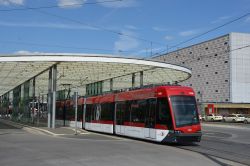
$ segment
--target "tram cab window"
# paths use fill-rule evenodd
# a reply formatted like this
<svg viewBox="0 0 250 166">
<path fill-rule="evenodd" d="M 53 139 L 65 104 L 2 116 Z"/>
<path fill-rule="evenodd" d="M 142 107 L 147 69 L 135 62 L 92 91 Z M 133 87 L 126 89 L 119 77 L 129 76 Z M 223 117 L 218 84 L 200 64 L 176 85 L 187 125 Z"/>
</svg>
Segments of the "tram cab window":
<svg viewBox="0 0 250 166">
<path fill-rule="evenodd" d="M 171 129 L 173 128 L 172 119 L 170 111 L 169 103 L 167 99 L 168 98 L 158 98 L 157 101 L 157 116 L 156 121 L 157 119 L 157 124 L 167 125 L 168 128 Z"/>
</svg>

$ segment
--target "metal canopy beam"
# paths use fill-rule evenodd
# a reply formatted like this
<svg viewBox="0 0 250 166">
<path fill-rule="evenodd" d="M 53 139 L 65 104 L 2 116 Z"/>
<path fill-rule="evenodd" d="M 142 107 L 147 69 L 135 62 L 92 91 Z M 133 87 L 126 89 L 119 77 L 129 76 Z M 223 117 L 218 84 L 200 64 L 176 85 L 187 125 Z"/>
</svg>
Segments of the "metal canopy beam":
<svg viewBox="0 0 250 166">
<path fill-rule="evenodd" d="M 114 57 L 106 55 L 72 54 L 32 54 L 28 55 L 18 55 L 0 56 L 0 95 L 2 95 L 28 80 L 36 77 L 36 87 L 38 87 L 44 92 L 48 92 L 48 75 L 47 70 L 57 63 L 57 89 L 60 90 L 60 85 L 67 84 L 74 86 L 80 86 L 99 81 L 113 79 L 112 89 L 115 89 L 124 87 L 131 87 L 131 74 L 135 72 L 134 86 L 136 86 L 159 83 L 164 83 L 171 82 L 169 83 L 180 82 L 187 79 L 191 76 L 191 71 L 188 69 L 183 67 L 162 62 L 118 57 Z M 143 81 L 139 75 L 140 72 L 143 72 Z M 123 75 L 124 79 L 118 79 Z M 126 76 L 130 75 L 130 77 Z"/>
</svg>

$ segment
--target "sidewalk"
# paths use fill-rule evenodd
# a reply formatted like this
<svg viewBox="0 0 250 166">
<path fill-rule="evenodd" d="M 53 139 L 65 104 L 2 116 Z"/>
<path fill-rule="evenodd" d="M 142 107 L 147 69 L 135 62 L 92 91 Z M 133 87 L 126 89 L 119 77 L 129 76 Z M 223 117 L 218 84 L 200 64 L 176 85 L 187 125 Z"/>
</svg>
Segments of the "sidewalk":
<svg viewBox="0 0 250 166">
<path fill-rule="evenodd" d="M 75 135 L 75 129 L 70 127 L 60 127 L 62 126 L 57 127 L 54 129 L 46 127 L 37 127 L 24 124 L 4 119 L 0 119 L 1 122 L 6 124 L 9 125 L 13 126 L 17 128 L 20 128 L 27 131 L 33 130 L 33 132 L 35 131 L 39 131 L 41 133 L 53 136 L 71 135 Z M 77 134 L 84 134 L 88 133 L 88 132 L 80 128 L 77 128 Z"/>
</svg>

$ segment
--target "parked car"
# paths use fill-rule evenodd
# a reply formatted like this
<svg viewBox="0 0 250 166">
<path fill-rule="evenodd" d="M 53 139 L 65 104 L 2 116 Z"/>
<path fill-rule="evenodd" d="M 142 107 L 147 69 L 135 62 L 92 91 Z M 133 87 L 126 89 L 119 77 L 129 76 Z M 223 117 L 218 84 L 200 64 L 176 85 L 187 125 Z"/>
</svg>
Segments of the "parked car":
<svg viewBox="0 0 250 166">
<path fill-rule="evenodd" d="M 239 114 L 230 114 L 228 115 L 224 117 L 223 116 L 223 121 L 226 122 L 244 122 L 245 118 L 243 115 Z"/>
<path fill-rule="evenodd" d="M 209 114 L 206 116 L 206 120 L 209 121 L 221 121 L 223 118 L 221 115 Z"/>
<path fill-rule="evenodd" d="M 250 123 L 250 115 L 246 115 L 245 118 L 244 122 L 245 124 Z"/>
<path fill-rule="evenodd" d="M 199 115 L 199 119 L 202 123 L 202 121 L 205 121 L 206 117 L 205 119 L 205 115 L 201 116 L 203 115 Z"/>
</svg>

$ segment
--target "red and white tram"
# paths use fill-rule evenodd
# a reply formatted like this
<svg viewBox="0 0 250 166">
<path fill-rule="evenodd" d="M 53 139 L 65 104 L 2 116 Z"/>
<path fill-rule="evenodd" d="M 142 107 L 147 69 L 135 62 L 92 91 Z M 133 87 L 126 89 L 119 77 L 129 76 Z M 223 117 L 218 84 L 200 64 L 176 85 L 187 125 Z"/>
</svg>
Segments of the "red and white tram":
<svg viewBox="0 0 250 166">
<path fill-rule="evenodd" d="M 199 120 L 194 91 L 190 87 L 174 86 L 159 86 L 151 88 L 146 88 L 135 90 L 91 97 L 86 98 L 86 107 L 83 119 L 83 122 L 86 130 L 96 131 L 101 132 L 137 138 L 160 142 L 199 142 L 201 138 L 201 126 Z"/>
</svg>

